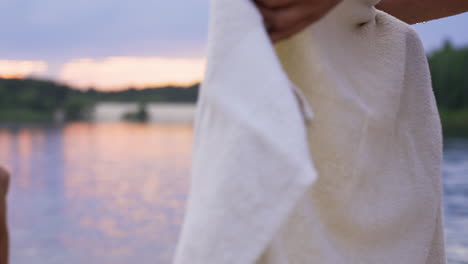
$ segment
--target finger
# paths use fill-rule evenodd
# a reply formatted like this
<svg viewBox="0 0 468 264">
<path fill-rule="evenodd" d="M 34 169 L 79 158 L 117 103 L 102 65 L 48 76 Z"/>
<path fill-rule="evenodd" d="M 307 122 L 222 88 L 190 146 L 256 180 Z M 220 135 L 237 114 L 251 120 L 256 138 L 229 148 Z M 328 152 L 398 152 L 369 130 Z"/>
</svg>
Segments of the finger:
<svg viewBox="0 0 468 264">
<path fill-rule="evenodd" d="M 274 9 L 287 7 L 293 5 L 298 4 L 299 1 L 297 0 L 253 0 L 257 5 L 262 7 L 267 8 Z"/>
<path fill-rule="evenodd" d="M 275 43 L 288 38 L 300 32 L 309 26 L 314 21 L 311 19 L 307 20 L 304 20 L 289 28 L 287 30 L 279 31 L 274 32 L 270 33 L 270 39 Z"/>
<path fill-rule="evenodd" d="M 259 6 L 259 10 L 262 15 L 268 32 L 279 31 L 283 31 L 297 24 L 310 17 L 311 14 L 304 8 L 299 5 L 295 5 L 295 6 L 273 10 L 268 8 L 260 7 Z"/>
</svg>

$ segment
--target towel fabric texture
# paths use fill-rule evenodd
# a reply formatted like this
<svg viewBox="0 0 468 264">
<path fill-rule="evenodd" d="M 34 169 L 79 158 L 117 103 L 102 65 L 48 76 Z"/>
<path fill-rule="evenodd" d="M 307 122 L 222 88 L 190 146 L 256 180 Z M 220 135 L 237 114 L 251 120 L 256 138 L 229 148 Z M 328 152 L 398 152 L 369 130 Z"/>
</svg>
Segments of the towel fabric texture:
<svg viewBox="0 0 468 264">
<path fill-rule="evenodd" d="M 442 142 L 440 121 L 431 85 L 426 57 L 418 36 L 410 26 L 387 14 L 374 8 L 375 0 L 345 0 L 322 19 L 289 40 L 273 45 L 266 34 L 260 14 L 250 0 L 212 0 L 207 66 L 200 92 L 195 122 L 191 181 L 186 213 L 174 259 L 174 264 L 307 264 L 311 263 L 334 264 L 395 264 L 445 264 L 441 185 Z"/>
</svg>

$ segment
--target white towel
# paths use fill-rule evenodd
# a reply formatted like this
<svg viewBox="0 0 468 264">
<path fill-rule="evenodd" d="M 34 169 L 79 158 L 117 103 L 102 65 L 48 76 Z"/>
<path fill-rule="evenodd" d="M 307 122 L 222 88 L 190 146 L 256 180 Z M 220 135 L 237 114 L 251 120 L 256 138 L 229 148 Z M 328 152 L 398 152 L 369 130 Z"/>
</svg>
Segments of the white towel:
<svg viewBox="0 0 468 264">
<path fill-rule="evenodd" d="M 346 0 L 321 20 L 289 40 L 273 46 L 266 35 L 260 14 L 250 0 L 212 0 L 212 8 L 207 71 L 201 87 L 195 123 L 191 185 L 185 218 L 174 260 L 174 264 L 234 264 L 380 263 L 445 263 L 443 236 L 440 181 L 442 148 L 440 121 L 431 87 L 426 58 L 417 35 L 410 26 L 374 8 L 375 0 Z"/>
</svg>

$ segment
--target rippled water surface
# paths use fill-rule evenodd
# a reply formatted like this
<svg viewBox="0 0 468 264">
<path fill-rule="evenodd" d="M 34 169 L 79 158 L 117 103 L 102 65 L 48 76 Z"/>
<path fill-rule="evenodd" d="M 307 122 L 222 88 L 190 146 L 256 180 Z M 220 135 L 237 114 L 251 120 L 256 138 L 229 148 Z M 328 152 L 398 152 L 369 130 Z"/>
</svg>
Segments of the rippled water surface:
<svg viewBox="0 0 468 264">
<path fill-rule="evenodd" d="M 449 263 L 468 264 L 468 140 L 460 140 L 452 139 L 445 142 L 443 175 L 445 214 L 445 230 L 447 246 L 447 252 Z"/>
<path fill-rule="evenodd" d="M 9 223 L 11 234 L 11 264 L 45 263 L 50 264 L 87 264 L 170 263 L 174 250 L 183 214 L 189 181 L 189 170 L 192 135 L 191 125 L 111 123 L 75 123 L 60 127 L 43 127 L 25 126 L 14 128 L 0 128 L 0 163 L 7 166 L 14 173 L 9 198 Z M 444 180 L 447 247 L 450 263 L 468 263 L 468 140 L 448 140 L 445 145 Z"/>
<path fill-rule="evenodd" d="M 11 231 L 11 263 L 18 264 L 45 263 L 49 264 L 78 263 L 94 264 L 103 263 L 168 263 L 174 249 L 186 198 L 192 129 L 190 125 L 150 125 L 121 123 L 111 124 L 94 124 L 78 123 L 59 128 L 40 128 L 0 129 L 0 161 L 12 170 L 13 178 L 9 198 L 9 223 Z"/>
</svg>

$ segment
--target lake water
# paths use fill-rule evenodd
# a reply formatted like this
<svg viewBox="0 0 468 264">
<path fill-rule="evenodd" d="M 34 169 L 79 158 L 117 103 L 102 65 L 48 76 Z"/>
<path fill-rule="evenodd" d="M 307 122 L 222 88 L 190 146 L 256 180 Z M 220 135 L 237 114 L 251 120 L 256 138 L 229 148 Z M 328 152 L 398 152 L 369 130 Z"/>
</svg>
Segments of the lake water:
<svg viewBox="0 0 468 264">
<path fill-rule="evenodd" d="M 9 198 L 9 224 L 11 235 L 11 264 L 45 263 L 50 264 L 88 264 L 171 263 L 183 214 L 189 181 L 189 171 L 192 135 L 192 127 L 186 124 L 78 123 L 73 123 L 60 127 L 43 127 L 25 126 L 14 128 L 0 128 L 0 164 L 6 165 L 13 173 Z M 445 141 L 445 155 L 443 176 L 445 196 L 445 222 L 449 263 L 468 263 L 468 141 L 454 139 Z"/>
</svg>

